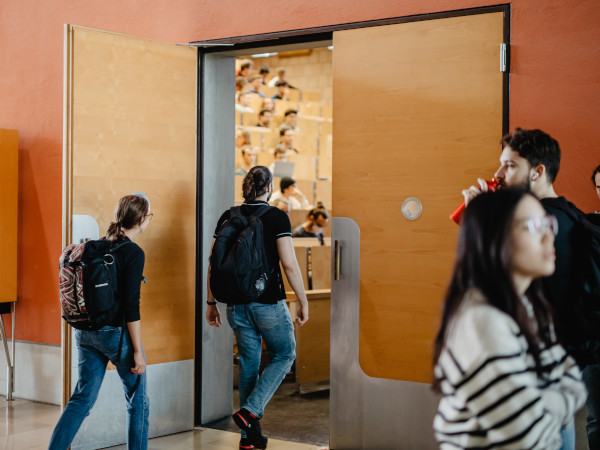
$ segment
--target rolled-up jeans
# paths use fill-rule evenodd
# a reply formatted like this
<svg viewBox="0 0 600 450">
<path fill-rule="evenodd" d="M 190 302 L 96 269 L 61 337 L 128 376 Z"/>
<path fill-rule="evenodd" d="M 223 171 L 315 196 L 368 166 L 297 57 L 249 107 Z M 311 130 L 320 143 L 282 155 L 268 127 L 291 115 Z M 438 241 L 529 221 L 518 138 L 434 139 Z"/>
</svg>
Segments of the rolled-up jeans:
<svg viewBox="0 0 600 450">
<path fill-rule="evenodd" d="M 124 388 L 127 411 L 127 449 L 144 450 L 148 447 L 149 402 L 146 390 L 146 373 L 140 375 L 132 374 L 131 369 L 134 365 L 134 349 L 126 326 L 122 327 L 106 326 L 96 331 L 89 331 L 73 330 L 78 350 L 78 366 L 79 378 L 74 391 L 52 435 L 48 450 L 67 450 L 84 420 L 88 415 L 96 401 L 106 370 L 108 361 L 112 362 L 116 367 Z M 123 337 L 120 358 L 118 358 L 122 331 Z"/>
<path fill-rule="evenodd" d="M 236 337 L 240 360 L 239 385 L 240 406 L 259 418 L 264 414 L 264 408 L 279 386 L 290 369 L 295 359 L 295 346 L 294 329 L 288 307 L 284 299 L 274 304 L 263 304 L 254 302 L 243 305 L 230 305 L 226 308 L 228 321 Z M 259 370 L 262 348 L 261 337 L 264 341 L 268 352 L 271 359 L 259 377 Z"/>
</svg>

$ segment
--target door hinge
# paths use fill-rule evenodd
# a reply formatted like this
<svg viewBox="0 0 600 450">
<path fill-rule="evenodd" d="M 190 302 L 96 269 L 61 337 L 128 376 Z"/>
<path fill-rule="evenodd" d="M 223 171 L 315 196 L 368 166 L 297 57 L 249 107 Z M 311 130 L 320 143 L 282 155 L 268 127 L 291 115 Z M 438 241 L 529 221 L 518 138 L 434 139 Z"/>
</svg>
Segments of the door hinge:
<svg viewBox="0 0 600 450">
<path fill-rule="evenodd" d="M 505 43 L 501 43 L 500 46 L 500 71 L 502 72 L 506 72 L 507 70 L 507 44 Z"/>
</svg>

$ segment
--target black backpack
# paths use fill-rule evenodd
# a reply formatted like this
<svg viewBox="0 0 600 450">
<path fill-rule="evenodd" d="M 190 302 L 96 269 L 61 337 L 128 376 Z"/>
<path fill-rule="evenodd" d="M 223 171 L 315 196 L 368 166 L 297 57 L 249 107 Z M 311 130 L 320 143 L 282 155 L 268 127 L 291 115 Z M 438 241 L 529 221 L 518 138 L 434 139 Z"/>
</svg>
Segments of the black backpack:
<svg viewBox="0 0 600 450">
<path fill-rule="evenodd" d="M 264 244 L 263 225 L 260 217 L 272 208 L 268 204 L 260 207 L 250 216 L 244 216 L 241 212 L 241 207 L 231 207 L 229 219 L 224 222 L 219 229 L 212 250 L 210 261 L 210 286 L 212 294 L 218 301 L 230 304 L 246 304 L 256 300 L 263 295 L 276 273 L 275 266 L 269 263 Z"/>
<path fill-rule="evenodd" d="M 75 328 L 83 330 L 96 330 L 102 327 L 113 323 L 119 312 L 120 304 L 116 295 L 117 289 L 117 278 L 116 257 L 113 253 L 119 248 L 132 242 L 126 241 L 117 245 L 105 239 L 101 239 L 67 246 L 61 254 L 59 268 L 60 298 L 63 318 Z"/>
</svg>

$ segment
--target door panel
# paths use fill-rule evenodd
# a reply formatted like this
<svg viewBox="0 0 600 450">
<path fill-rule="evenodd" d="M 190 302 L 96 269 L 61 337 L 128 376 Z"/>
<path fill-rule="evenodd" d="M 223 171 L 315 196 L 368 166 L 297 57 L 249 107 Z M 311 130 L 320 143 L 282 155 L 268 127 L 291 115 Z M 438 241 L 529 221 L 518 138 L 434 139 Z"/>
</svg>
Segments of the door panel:
<svg viewBox="0 0 600 450">
<path fill-rule="evenodd" d="M 67 26 L 65 170 L 65 240 L 70 241 L 72 215 L 88 215 L 96 219 L 102 237 L 113 218 L 114 205 L 121 196 L 137 191 L 144 191 L 150 199 L 153 219 L 145 232 L 135 239 L 146 254 L 144 273 L 149 282 L 141 287 L 141 315 L 142 333 L 148 367 L 150 396 L 160 399 L 151 418 L 150 435 L 171 433 L 193 427 L 193 381 L 196 239 L 196 184 L 197 50 L 189 48 L 74 26 Z M 114 445 L 124 441 L 123 415 L 105 399 L 122 397 L 122 392 L 113 370 L 108 376 L 94 413 L 96 428 L 83 426 L 74 445 L 84 447 Z M 117 431 L 111 442 L 105 430 L 115 426 Z M 65 395 L 70 394 L 71 383 L 65 379 Z"/>
<path fill-rule="evenodd" d="M 359 361 L 363 371 L 373 377 L 430 383 L 432 346 L 441 311 L 441 301 L 453 263 L 457 226 L 447 217 L 461 200 L 460 190 L 472 184 L 477 176 L 491 176 L 497 165 L 502 129 L 502 74 L 499 70 L 499 49 L 503 39 L 503 13 L 492 13 L 335 32 L 334 37 L 333 201 L 337 216 L 353 218 L 361 232 L 360 277 Z M 417 197 L 423 205 L 422 215 L 416 220 L 406 220 L 401 213 L 402 202 L 409 197 Z"/>
<path fill-rule="evenodd" d="M 149 196 L 154 217 L 146 232 L 136 240 L 145 251 L 146 259 L 144 274 L 149 281 L 142 289 L 141 309 L 143 337 L 148 363 L 153 364 L 193 358 L 195 282 L 196 150 L 196 52 L 192 49 L 83 28 L 74 28 L 73 63 L 73 125 L 72 130 L 73 214 L 86 214 L 95 218 L 103 235 L 113 217 L 115 203 L 122 196 L 135 191 L 143 191 Z"/>
</svg>

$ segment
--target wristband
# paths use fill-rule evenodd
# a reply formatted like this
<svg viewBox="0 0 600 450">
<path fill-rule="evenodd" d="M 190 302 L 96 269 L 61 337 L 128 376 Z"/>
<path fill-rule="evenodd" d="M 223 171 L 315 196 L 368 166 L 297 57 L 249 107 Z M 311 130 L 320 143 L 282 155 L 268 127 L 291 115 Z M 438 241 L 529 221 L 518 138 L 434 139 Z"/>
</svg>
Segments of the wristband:
<svg viewBox="0 0 600 450">
<path fill-rule="evenodd" d="M 207 301 L 207 305 L 211 305 L 212 306 L 217 305 L 217 302 L 216 301 L 214 302 Z"/>
</svg>

